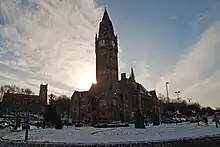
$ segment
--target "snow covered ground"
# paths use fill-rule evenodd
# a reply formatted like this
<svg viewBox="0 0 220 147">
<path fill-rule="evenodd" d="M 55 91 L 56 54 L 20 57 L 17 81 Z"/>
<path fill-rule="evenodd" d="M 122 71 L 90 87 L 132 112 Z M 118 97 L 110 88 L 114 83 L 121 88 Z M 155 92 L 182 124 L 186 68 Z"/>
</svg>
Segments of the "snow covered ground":
<svg viewBox="0 0 220 147">
<path fill-rule="evenodd" d="M 197 124 L 181 124 L 175 125 L 177 124 L 167 125 L 164 124 L 156 127 L 154 126 L 149 126 L 144 129 L 135 129 L 133 126 L 125 128 L 97 128 L 89 127 L 75 128 L 73 127 L 65 128 L 61 130 L 57 130 L 52 128 L 44 129 L 34 129 L 29 131 L 29 140 L 36 141 L 62 142 L 75 143 L 110 143 L 125 142 L 148 141 L 170 140 L 186 138 L 196 138 L 206 136 L 220 135 L 220 128 L 216 128 L 214 125 L 206 126 L 197 126 Z M 19 140 L 24 140 L 25 131 L 15 132 L 9 134 L 4 137 L 4 139 Z"/>
</svg>

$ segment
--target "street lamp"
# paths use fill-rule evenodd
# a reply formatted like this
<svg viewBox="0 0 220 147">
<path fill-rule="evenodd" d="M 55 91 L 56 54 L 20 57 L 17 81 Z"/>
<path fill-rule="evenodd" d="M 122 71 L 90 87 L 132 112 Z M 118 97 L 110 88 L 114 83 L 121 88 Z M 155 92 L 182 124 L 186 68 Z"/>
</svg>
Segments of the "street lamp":
<svg viewBox="0 0 220 147">
<path fill-rule="evenodd" d="M 192 99 L 193 98 L 187 98 L 188 102 L 191 103 Z"/>
<path fill-rule="evenodd" d="M 167 100 L 169 103 L 169 99 L 168 86 L 169 82 L 166 82 L 165 86 L 166 84 L 166 88 Z"/>
<path fill-rule="evenodd" d="M 181 91 L 176 91 L 175 94 L 176 92 L 178 103 L 180 98 L 179 96 L 180 92 Z"/>
<path fill-rule="evenodd" d="M 26 95 L 27 99 L 25 102 L 26 104 L 25 108 L 26 106 L 26 110 L 25 123 L 25 141 L 29 140 L 28 139 L 28 135 L 29 125 L 29 112 L 30 104 L 28 103 L 29 101 L 29 95 Z"/>
</svg>

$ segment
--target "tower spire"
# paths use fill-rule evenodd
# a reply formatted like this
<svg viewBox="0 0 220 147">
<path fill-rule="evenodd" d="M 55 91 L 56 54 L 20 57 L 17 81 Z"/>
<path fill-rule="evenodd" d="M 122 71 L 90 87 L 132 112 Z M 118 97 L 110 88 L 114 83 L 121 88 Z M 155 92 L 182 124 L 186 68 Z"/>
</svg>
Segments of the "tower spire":
<svg viewBox="0 0 220 147">
<path fill-rule="evenodd" d="M 102 22 L 109 22 L 110 20 L 110 18 L 106 7 L 105 6 L 104 14 L 102 20 Z"/>
<path fill-rule="evenodd" d="M 104 13 L 101 21 L 99 27 L 99 34 L 98 32 L 99 36 L 97 37 L 106 37 L 106 35 L 110 37 L 115 37 L 113 25 L 111 21 L 106 7 L 105 8 Z"/>
<path fill-rule="evenodd" d="M 133 67 L 131 67 L 131 71 L 130 78 L 132 81 L 135 81 L 135 77 L 133 69 Z"/>
</svg>

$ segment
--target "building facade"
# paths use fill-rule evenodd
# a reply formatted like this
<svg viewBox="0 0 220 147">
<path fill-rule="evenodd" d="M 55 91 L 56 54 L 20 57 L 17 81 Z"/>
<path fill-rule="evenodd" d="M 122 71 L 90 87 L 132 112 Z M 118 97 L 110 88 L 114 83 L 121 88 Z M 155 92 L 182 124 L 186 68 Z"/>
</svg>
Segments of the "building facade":
<svg viewBox="0 0 220 147">
<path fill-rule="evenodd" d="M 22 112 L 28 112 L 36 114 L 41 114 L 44 112 L 44 108 L 47 103 L 47 90 L 48 85 L 47 84 L 45 85 L 41 84 L 40 86 L 39 95 L 30 95 L 26 94 L 14 93 L 5 92 L 3 98 L 2 103 L 2 107 L 4 107 L 5 111 L 10 112 L 15 112 L 13 113 Z"/>
<path fill-rule="evenodd" d="M 108 121 L 118 120 L 131 121 L 135 111 L 139 110 L 144 113 L 148 114 L 148 111 L 156 111 L 158 106 L 158 99 L 155 91 L 148 91 L 140 84 L 136 82 L 134 72 L 132 67 L 131 70 L 130 77 L 126 78 L 126 73 L 122 73 L 120 81 L 118 78 L 118 42 L 117 35 L 115 34 L 113 26 L 108 14 L 107 10 L 105 9 L 103 17 L 99 25 L 99 29 L 98 34 L 95 35 L 95 43 L 96 65 L 96 79 L 97 83 L 92 85 L 89 91 L 75 91 L 71 98 L 71 113 L 72 119 L 78 121 L 91 120 L 91 118 L 95 116 L 100 121 Z"/>
</svg>

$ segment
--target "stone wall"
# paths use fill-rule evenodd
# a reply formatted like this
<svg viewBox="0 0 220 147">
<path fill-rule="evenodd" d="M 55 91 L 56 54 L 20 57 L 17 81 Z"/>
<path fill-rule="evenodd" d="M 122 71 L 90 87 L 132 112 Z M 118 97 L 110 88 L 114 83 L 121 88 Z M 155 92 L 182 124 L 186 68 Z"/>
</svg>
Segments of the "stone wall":
<svg viewBox="0 0 220 147">
<path fill-rule="evenodd" d="M 143 142 L 130 142 L 124 143 L 98 144 L 85 144 L 67 143 L 62 143 L 42 142 L 30 142 L 18 141 L 14 141 L 4 140 L 0 141 L 0 147 L 44 147 L 198 147 L 219 147 L 220 143 L 220 136 L 216 136 L 214 137 L 206 137 L 195 139 L 187 139 L 187 138 L 180 140 L 161 141 L 159 142 L 147 142 L 149 143 Z"/>
</svg>

